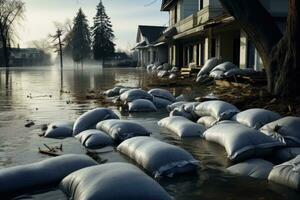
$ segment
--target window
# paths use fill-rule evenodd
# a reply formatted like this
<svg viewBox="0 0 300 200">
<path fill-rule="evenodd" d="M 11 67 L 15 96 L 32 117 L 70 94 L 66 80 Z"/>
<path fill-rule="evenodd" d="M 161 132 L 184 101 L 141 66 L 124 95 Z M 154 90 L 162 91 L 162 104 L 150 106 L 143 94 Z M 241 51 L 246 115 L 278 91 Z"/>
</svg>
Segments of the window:
<svg viewBox="0 0 300 200">
<path fill-rule="evenodd" d="M 177 19 L 178 15 L 177 10 L 177 5 L 175 5 L 174 12 L 174 24 L 177 23 Z"/>
<path fill-rule="evenodd" d="M 203 4 L 203 0 L 199 0 L 199 10 L 202 10 L 204 5 Z"/>
<path fill-rule="evenodd" d="M 216 45 L 216 39 L 215 38 L 211 40 L 211 57 L 216 57 L 216 51 L 217 45 L 216 47 L 217 43 Z"/>
</svg>

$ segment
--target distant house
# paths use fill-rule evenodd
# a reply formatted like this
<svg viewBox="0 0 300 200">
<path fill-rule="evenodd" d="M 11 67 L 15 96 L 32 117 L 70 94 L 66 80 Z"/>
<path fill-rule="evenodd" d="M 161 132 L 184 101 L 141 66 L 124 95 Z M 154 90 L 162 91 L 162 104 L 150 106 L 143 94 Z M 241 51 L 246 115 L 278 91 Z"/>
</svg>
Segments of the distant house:
<svg viewBox="0 0 300 200">
<path fill-rule="evenodd" d="M 252 68 L 256 70 L 262 70 L 264 67 L 254 44 L 232 16 L 224 10 L 219 0 L 162 0 L 161 11 L 169 13 L 169 25 L 152 45 L 153 46 L 159 45 L 168 47 L 168 63 L 181 68 L 185 67 L 200 68 L 210 57 L 217 57 L 225 61 L 230 61 L 242 68 Z M 286 25 L 286 19 L 288 11 L 288 0 L 260 0 L 263 6 L 269 11 L 276 21 L 280 29 L 283 31 Z"/>
<path fill-rule="evenodd" d="M 140 25 L 138 28 L 137 37 L 136 41 L 137 43 L 136 47 L 134 49 L 138 51 L 138 66 L 140 67 L 144 67 L 150 64 L 159 63 L 164 63 L 168 61 L 168 52 L 167 47 L 168 46 L 157 43 L 158 38 L 162 35 L 163 31 L 168 27 L 158 26 L 148 26 Z"/>
</svg>

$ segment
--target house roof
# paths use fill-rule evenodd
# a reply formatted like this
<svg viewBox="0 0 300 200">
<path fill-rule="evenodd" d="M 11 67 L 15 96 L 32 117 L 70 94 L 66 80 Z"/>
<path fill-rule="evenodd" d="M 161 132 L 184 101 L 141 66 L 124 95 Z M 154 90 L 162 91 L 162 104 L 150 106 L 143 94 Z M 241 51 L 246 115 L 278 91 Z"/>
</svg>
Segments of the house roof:
<svg viewBox="0 0 300 200">
<path fill-rule="evenodd" d="M 150 44 L 156 41 L 167 27 L 161 26 L 148 26 L 140 25 L 138 29 L 138 37 L 140 33 L 142 35 L 146 38 L 148 44 Z"/>
<path fill-rule="evenodd" d="M 172 6 L 179 0 L 162 0 L 161 11 L 169 11 L 171 6 Z"/>
</svg>

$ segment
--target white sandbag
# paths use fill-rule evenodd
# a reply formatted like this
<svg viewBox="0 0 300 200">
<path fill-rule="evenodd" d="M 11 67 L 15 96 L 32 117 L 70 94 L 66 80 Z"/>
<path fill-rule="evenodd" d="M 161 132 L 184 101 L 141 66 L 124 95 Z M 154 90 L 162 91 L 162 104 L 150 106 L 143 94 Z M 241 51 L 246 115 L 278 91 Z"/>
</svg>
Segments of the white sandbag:
<svg viewBox="0 0 300 200">
<path fill-rule="evenodd" d="M 149 64 L 146 68 L 148 72 L 149 71 L 153 69 L 151 68 L 155 65 L 152 64 Z"/>
<path fill-rule="evenodd" d="M 0 194 L 2 199 L 7 199 L 3 197 L 21 193 L 32 192 L 44 188 L 50 188 L 59 184 L 62 179 L 73 172 L 86 167 L 97 165 L 97 163 L 89 157 L 84 155 L 65 155 L 49 159 L 36 163 L 24 165 L 2 169 L 0 171 Z"/>
<path fill-rule="evenodd" d="M 171 67 L 173 68 L 169 71 L 172 72 L 178 72 L 179 70 L 179 68 L 175 67 Z"/>
<path fill-rule="evenodd" d="M 222 63 L 216 66 L 211 72 L 217 71 L 221 71 L 225 73 L 226 72 L 232 69 L 234 69 L 238 68 L 237 66 L 230 62 L 225 62 L 223 63 Z"/>
<path fill-rule="evenodd" d="M 195 109 L 200 103 L 201 102 L 189 102 L 185 104 L 184 103 L 183 108 L 186 112 L 193 113 Z"/>
<path fill-rule="evenodd" d="M 205 117 L 201 117 L 197 122 L 197 123 L 203 125 L 206 129 L 207 127 L 207 129 L 212 127 L 213 126 L 218 122 L 214 117 L 210 116 L 203 116 Z"/>
<path fill-rule="evenodd" d="M 149 94 L 145 91 L 141 89 L 131 89 L 121 94 L 120 97 L 121 101 L 126 102 L 131 102 L 138 99 L 147 99 L 151 101 L 153 100 L 153 96 Z"/>
<path fill-rule="evenodd" d="M 176 99 L 175 98 L 168 90 L 156 88 L 157 89 L 151 89 L 148 93 L 153 96 L 156 97 L 157 97 L 169 100 L 170 101 L 175 102 Z"/>
<path fill-rule="evenodd" d="M 174 110 L 170 112 L 169 116 L 171 117 L 175 116 L 179 116 L 183 117 L 192 121 L 194 121 L 198 119 L 197 116 L 192 113 L 190 113 L 186 111 L 185 111 L 183 107 L 178 107 L 180 108 L 175 108 Z"/>
<path fill-rule="evenodd" d="M 119 96 L 120 95 L 124 93 L 129 90 L 131 89 L 129 88 L 121 88 L 119 92 Z"/>
<path fill-rule="evenodd" d="M 177 134 L 180 137 L 202 137 L 203 132 L 206 130 L 202 125 L 195 123 L 183 117 L 179 116 L 174 116 L 172 117 L 168 117 L 163 119 L 158 122 L 158 125 L 166 128 Z"/>
<path fill-rule="evenodd" d="M 269 136 L 270 136 L 277 139 L 285 144 L 290 147 L 297 146 L 295 147 L 300 147 L 300 118 L 296 117 L 285 117 L 283 118 L 265 125 L 259 130 L 262 132 Z"/>
<path fill-rule="evenodd" d="M 127 163 L 109 163 L 102 165 L 91 167 L 75 172 L 63 179 L 60 185 L 60 187 L 70 199 L 75 200 L 122 200 L 120 199 L 129 200 L 169 200 L 173 199 L 169 195 L 158 183 L 148 176 L 138 168 L 131 164 Z"/>
<path fill-rule="evenodd" d="M 145 128 L 141 125 L 135 122 L 127 120 L 107 120 L 101 122 L 97 124 L 97 129 L 105 132 L 110 135 L 113 139 L 119 141 L 123 141 L 130 138 L 138 136 L 148 136 L 152 133 Z"/>
<path fill-rule="evenodd" d="M 216 71 L 212 71 L 209 75 L 209 77 L 214 78 L 212 79 L 218 80 L 223 79 L 225 77 L 224 73 L 226 72 L 219 70 L 214 70 Z"/>
<path fill-rule="evenodd" d="M 211 71 L 212 70 L 219 64 L 219 59 L 214 57 L 215 58 L 212 58 L 206 61 L 204 65 L 201 69 L 197 76 L 197 77 L 201 77 L 200 76 L 209 74 Z"/>
<path fill-rule="evenodd" d="M 94 129 L 95 128 L 97 123 L 104 120 L 111 119 L 119 119 L 119 118 L 112 110 L 105 108 L 96 108 L 85 113 L 78 117 L 74 124 L 73 130 L 73 134 L 74 136 L 82 132 L 83 131 L 90 129 Z"/>
<path fill-rule="evenodd" d="M 114 144 L 114 141 L 107 135 L 103 132 L 95 129 L 92 129 L 81 132 L 80 134 L 79 134 L 75 136 L 81 143 L 84 147 L 89 148 L 98 148 L 103 147 L 110 146 Z"/>
<path fill-rule="evenodd" d="M 171 73 L 168 78 L 170 79 L 168 80 L 174 80 L 178 77 L 177 74 L 173 73 Z"/>
<path fill-rule="evenodd" d="M 153 102 L 156 108 L 160 109 L 164 109 L 168 107 L 166 106 L 172 105 L 170 104 L 174 103 L 166 99 L 157 97 L 153 97 Z"/>
<path fill-rule="evenodd" d="M 258 129 L 259 129 L 266 124 L 277 120 L 281 118 L 281 117 L 278 113 L 271 111 L 263 109 L 257 108 L 253 108 L 255 109 L 249 109 L 241 112 L 233 116 L 232 120 L 236 121 L 251 128 Z"/>
<path fill-rule="evenodd" d="M 187 103 L 186 101 L 179 101 L 177 102 L 176 102 L 168 106 L 167 105 L 167 110 L 170 112 L 174 110 L 175 108 L 179 108 L 183 106 L 183 105 Z"/>
<path fill-rule="evenodd" d="M 72 137 L 73 135 L 73 126 L 74 122 L 55 122 L 50 124 L 49 124 L 46 131 L 44 135 L 44 137 L 49 138 L 63 138 Z"/>
<path fill-rule="evenodd" d="M 283 148 L 278 150 L 274 152 L 273 156 L 276 162 L 281 163 L 286 162 L 293 159 L 299 155 L 300 155 L 300 147 L 285 147 L 287 148 Z"/>
<path fill-rule="evenodd" d="M 166 77 L 166 75 L 167 77 L 169 73 L 167 72 L 169 71 L 161 70 L 157 73 L 157 77 L 162 78 Z"/>
<path fill-rule="evenodd" d="M 152 101 L 145 99 L 138 99 L 128 103 L 128 111 L 131 112 L 156 112 L 157 110 L 156 106 L 154 105 Z"/>
<path fill-rule="evenodd" d="M 295 158 L 294 159 L 280 165 L 275 166 L 271 172 L 268 178 L 270 181 L 295 189 L 299 191 L 300 189 L 300 155 Z"/>
<path fill-rule="evenodd" d="M 136 137 L 125 141 L 119 145 L 117 149 L 122 153 L 126 155 L 135 161 L 140 165 L 151 173 L 156 177 L 163 176 L 172 176 L 173 174 L 177 174 L 184 173 L 196 170 L 198 163 L 193 157 L 190 153 L 181 148 L 155 139 L 150 137 Z"/>
<path fill-rule="evenodd" d="M 208 101 L 201 103 L 196 107 L 195 112 L 199 117 L 207 116 L 211 116 L 218 120 L 218 121 L 223 120 L 227 120 L 231 119 L 234 114 L 241 112 L 235 106 L 229 103 L 223 101 L 215 100 L 211 100 L 213 101 Z"/>
<path fill-rule="evenodd" d="M 270 162 L 262 159 L 250 159 L 240 163 L 239 163 L 235 165 L 228 168 L 227 169 L 230 173 L 235 174 L 242 176 L 247 176 L 258 179 L 268 179 L 268 177 L 274 165 Z"/>
<path fill-rule="evenodd" d="M 235 162 L 238 161 L 247 159 L 255 157 L 260 157 L 267 156 L 271 154 L 274 148 L 283 146 L 283 144 L 276 140 L 254 129 L 247 127 L 236 122 L 228 121 L 218 123 L 211 128 L 204 132 L 204 136 L 206 140 L 217 143 L 225 148 L 229 159 Z"/>
</svg>

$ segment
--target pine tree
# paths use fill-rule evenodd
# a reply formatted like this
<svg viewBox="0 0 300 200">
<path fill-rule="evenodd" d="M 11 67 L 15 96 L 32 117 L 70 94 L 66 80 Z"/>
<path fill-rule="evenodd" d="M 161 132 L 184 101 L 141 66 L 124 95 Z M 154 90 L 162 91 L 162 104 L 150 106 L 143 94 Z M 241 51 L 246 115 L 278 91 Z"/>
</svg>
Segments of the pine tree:
<svg viewBox="0 0 300 200">
<path fill-rule="evenodd" d="M 102 0 L 100 0 L 100 1 L 97 7 L 97 13 L 95 17 L 94 18 L 94 26 L 92 27 L 93 47 L 93 51 L 94 59 L 97 60 L 102 60 L 103 64 L 105 59 L 113 55 L 115 50 L 115 45 L 113 41 L 115 36 L 112 29 L 112 25 L 110 19 L 107 15 L 105 11 L 105 8 L 102 2 Z"/>
<path fill-rule="evenodd" d="M 83 60 L 89 57 L 91 52 L 91 42 L 90 31 L 87 19 L 81 8 L 80 8 L 74 20 L 74 24 L 71 36 L 71 40 L 72 46 L 71 44 L 72 52 L 72 56 L 74 61 L 83 63 Z"/>
</svg>

